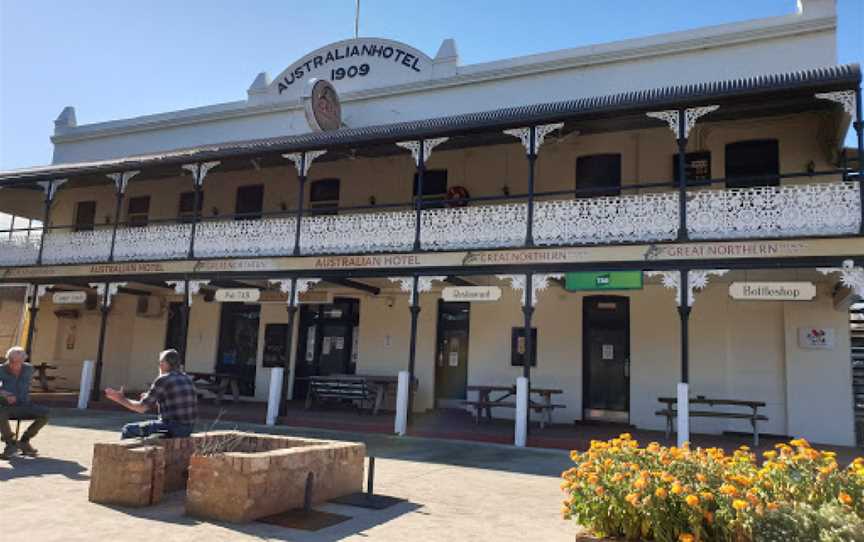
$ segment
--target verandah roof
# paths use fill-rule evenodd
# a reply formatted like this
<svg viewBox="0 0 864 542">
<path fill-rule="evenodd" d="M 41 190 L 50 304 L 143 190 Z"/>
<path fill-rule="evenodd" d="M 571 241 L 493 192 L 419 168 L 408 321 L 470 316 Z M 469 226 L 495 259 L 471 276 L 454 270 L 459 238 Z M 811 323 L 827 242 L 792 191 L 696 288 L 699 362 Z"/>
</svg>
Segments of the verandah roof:
<svg viewBox="0 0 864 542">
<path fill-rule="evenodd" d="M 819 92 L 857 88 L 861 81 L 860 67 L 856 63 L 821 68 L 695 84 L 681 85 L 555 102 L 504 108 L 495 110 L 398 123 L 336 130 L 198 146 L 189 148 L 106 160 L 48 165 L 0 172 L 0 185 L 98 173 L 232 157 L 257 156 L 267 153 L 292 152 L 398 141 L 428 137 L 447 136 L 573 119 L 585 116 L 638 110 L 672 108 L 764 95 L 801 91 Z"/>
</svg>

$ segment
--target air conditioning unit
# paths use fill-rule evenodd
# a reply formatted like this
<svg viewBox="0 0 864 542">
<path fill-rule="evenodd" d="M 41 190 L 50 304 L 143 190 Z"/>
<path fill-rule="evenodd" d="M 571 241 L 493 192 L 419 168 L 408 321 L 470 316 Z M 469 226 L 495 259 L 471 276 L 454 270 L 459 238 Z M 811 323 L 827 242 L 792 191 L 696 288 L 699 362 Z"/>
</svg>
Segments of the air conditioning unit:
<svg viewBox="0 0 864 542">
<path fill-rule="evenodd" d="M 143 318 L 161 318 L 165 312 L 166 306 L 166 302 L 164 298 L 157 296 L 142 296 L 138 298 L 136 311 L 136 315 Z"/>
</svg>

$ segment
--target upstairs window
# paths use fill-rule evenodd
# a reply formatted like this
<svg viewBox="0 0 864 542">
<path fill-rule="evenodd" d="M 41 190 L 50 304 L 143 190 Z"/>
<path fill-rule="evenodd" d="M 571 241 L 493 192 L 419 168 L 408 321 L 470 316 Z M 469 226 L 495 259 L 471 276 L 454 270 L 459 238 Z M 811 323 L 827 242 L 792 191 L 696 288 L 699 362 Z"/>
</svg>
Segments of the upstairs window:
<svg viewBox="0 0 864 542">
<path fill-rule="evenodd" d="M 195 204 L 195 191 L 188 191 L 180 194 L 178 206 L 178 222 L 189 223 L 194 222 L 195 214 L 194 210 Z M 202 191 L 199 195 L 197 212 L 200 217 L 203 207 L 204 195 Z"/>
<path fill-rule="evenodd" d="M 726 187 L 731 188 L 744 188 L 758 186 L 779 186 L 779 145 L 777 140 L 771 139 L 769 140 L 756 140 L 744 141 L 727 144 L 725 148 L 725 165 Z"/>
<path fill-rule="evenodd" d="M 621 178 L 621 154 L 598 154 L 578 157 L 576 164 L 576 197 L 587 198 L 605 196 L 620 196 Z"/>
<path fill-rule="evenodd" d="M 441 207 L 447 196 L 448 188 L 448 177 L 446 169 L 434 169 L 424 171 L 422 197 L 425 207 Z M 418 194 L 418 188 L 419 178 L 416 172 L 414 175 L 412 194 L 415 198 Z"/>
<path fill-rule="evenodd" d="M 131 227 L 142 227 L 148 225 L 150 201 L 150 196 L 142 196 L 138 197 L 134 197 L 129 199 L 127 210 L 127 224 Z"/>
<path fill-rule="evenodd" d="M 236 193 L 235 214 L 235 220 L 251 220 L 260 219 L 263 208 L 264 185 L 251 185 L 249 186 L 243 186 L 238 188 Z"/>
<path fill-rule="evenodd" d="M 81 201 L 83 202 L 78 202 L 76 206 L 74 231 L 90 231 L 94 230 L 96 213 L 96 201 Z"/>
<path fill-rule="evenodd" d="M 330 179 L 321 179 L 312 182 L 310 188 L 310 204 L 311 214 L 317 215 L 336 214 L 338 211 L 340 196 L 340 180 L 336 178 Z"/>
</svg>

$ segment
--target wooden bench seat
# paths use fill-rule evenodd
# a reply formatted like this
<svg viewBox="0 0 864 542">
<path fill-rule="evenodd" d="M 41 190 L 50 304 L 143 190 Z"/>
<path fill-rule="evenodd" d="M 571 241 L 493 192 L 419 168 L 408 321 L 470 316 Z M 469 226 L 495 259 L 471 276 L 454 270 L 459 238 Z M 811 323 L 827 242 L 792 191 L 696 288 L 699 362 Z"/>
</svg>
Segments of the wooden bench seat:
<svg viewBox="0 0 864 542">
<path fill-rule="evenodd" d="M 364 377 L 348 377 L 343 375 L 338 377 L 310 377 L 305 409 L 311 408 L 313 401 L 317 402 L 334 401 L 354 403 L 361 410 L 365 409 L 372 410 L 375 404 L 377 395 L 376 387 L 370 385 Z"/>
<path fill-rule="evenodd" d="M 688 412 L 690 417 L 720 418 L 749 420 L 751 424 L 753 436 L 753 446 L 756 447 L 759 443 L 759 435 L 757 422 L 761 422 L 768 421 L 768 417 L 757 413 L 758 406 L 764 406 L 764 404 L 757 402 L 740 402 L 724 400 L 715 400 L 700 398 L 701 399 L 691 400 L 691 404 L 702 404 L 724 406 L 745 406 L 752 409 L 751 413 L 698 410 L 692 410 Z M 678 413 L 677 409 L 671 407 L 671 403 L 668 399 L 660 401 L 665 403 L 670 407 L 655 411 L 655 415 L 666 417 L 666 438 L 669 438 L 672 432 L 673 423 L 673 419 L 677 417 Z"/>
</svg>

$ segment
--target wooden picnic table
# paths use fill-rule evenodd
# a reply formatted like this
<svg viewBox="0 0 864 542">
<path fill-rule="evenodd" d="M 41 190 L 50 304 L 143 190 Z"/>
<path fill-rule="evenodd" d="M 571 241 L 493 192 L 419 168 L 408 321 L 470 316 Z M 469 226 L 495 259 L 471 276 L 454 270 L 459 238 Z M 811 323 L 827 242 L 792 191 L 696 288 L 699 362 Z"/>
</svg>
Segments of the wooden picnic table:
<svg viewBox="0 0 864 542">
<path fill-rule="evenodd" d="M 215 392 L 217 396 L 215 401 L 218 405 L 222 400 L 229 387 L 231 388 L 234 403 L 239 402 L 239 385 L 240 375 L 231 373 L 187 372 L 188 375 L 193 378 L 197 387 L 210 391 Z"/>
<path fill-rule="evenodd" d="M 759 437 L 757 422 L 769 420 L 766 416 L 758 414 L 758 409 L 766 406 L 765 402 L 761 401 L 739 400 L 715 398 L 708 398 L 704 396 L 688 399 L 689 405 L 706 405 L 711 407 L 718 406 L 746 407 L 751 409 L 751 413 L 712 411 L 689 411 L 688 415 L 692 417 L 708 417 L 738 419 L 745 419 L 750 421 L 752 428 L 754 448 L 759 445 Z M 673 418 L 677 416 L 677 411 L 675 407 L 677 403 L 677 397 L 659 397 L 658 401 L 666 406 L 655 414 L 659 416 L 665 416 L 667 420 L 666 433 L 667 439 L 671 435 Z"/>
<path fill-rule="evenodd" d="M 515 401 L 506 400 L 516 395 L 516 386 L 484 385 L 468 385 L 465 390 L 478 392 L 478 401 L 464 401 L 468 405 L 474 407 L 475 420 L 478 424 L 485 409 L 487 420 L 492 421 L 491 409 L 496 407 L 511 408 L 517 407 Z M 541 414 L 540 427 L 544 427 L 546 423 L 552 424 L 551 413 L 556 408 L 563 408 L 565 405 L 553 404 L 551 396 L 561 394 L 564 390 L 558 389 L 529 387 L 529 409 Z M 540 396 L 540 400 L 536 401 L 531 399 L 531 394 Z M 492 398 L 493 393 L 501 394 Z"/>
<path fill-rule="evenodd" d="M 58 377 L 48 375 L 48 370 L 58 370 L 57 366 L 44 362 L 42 363 L 33 365 L 35 371 L 36 371 L 40 386 L 43 391 L 52 391 L 48 383 L 50 380 L 54 380 Z"/>
</svg>

